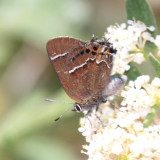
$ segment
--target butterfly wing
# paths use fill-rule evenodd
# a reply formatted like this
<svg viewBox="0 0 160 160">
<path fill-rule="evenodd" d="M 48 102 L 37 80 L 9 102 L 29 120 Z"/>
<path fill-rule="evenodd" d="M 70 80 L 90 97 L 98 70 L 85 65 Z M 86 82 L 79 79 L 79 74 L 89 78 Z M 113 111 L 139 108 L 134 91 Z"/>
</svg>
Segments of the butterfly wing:
<svg viewBox="0 0 160 160">
<path fill-rule="evenodd" d="M 92 98 L 103 95 L 102 94 L 102 92 L 109 81 L 109 78 L 112 64 L 111 62 L 111 58 L 108 58 L 108 56 L 104 56 L 99 58 L 99 55 L 95 54 L 92 54 L 92 46 L 87 43 L 78 40 L 73 38 L 65 37 L 60 37 L 62 38 L 57 38 L 50 40 L 47 44 L 47 48 L 50 60 L 51 60 L 53 66 L 56 71 L 63 86 L 67 94 L 74 100 L 78 103 L 83 104 L 84 104 L 90 101 L 93 102 Z"/>
<path fill-rule="evenodd" d="M 69 74 L 68 76 L 67 70 L 68 72 L 67 65 L 69 68 L 71 61 L 67 58 L 73 48 L 75 48 L 79 46 L 84 45 L 85 43 L 77 39 L 69 37 L 57 37 L 59 38 L 55 38 L 48 41 L 47 45 L 47 49 L 48 55 L 53 66 L 65 90 L 70 97 L 77 102 L 81 101 L 80 100 L 75 94 L 73 89 L 72 88 L 71 81 L 72 83 L 73 79 L 72 80 Z"/>
<path fill-rule="evenodd" d="M 115 77 L 111 77 L 108 84 L 104 89 L 102 95 L 105 100 L 106 100 L 108 96 L 110 96 L 114 95 L 120 91 L 124 86 L 126 82 L 126 79 L 125 78 Z"/>
</svg>

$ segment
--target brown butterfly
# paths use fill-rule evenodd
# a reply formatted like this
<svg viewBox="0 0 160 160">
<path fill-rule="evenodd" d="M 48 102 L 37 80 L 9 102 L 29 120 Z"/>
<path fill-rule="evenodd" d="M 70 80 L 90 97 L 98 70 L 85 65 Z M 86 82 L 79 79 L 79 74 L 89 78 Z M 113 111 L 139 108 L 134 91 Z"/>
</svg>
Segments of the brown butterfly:
<svg viewBox="0 0 160 160">
<path fill-rule="evenodd" d="M 113 57 L 116 53 L 116 49 L 114 49 L 112 44 L 107 41 L 102 41 L 93 38 L 90 42 L 84 42 L 74 38 L 68 37 L 57 37 L 59 38 L 54 38 L 47 42 L 47 49 L 50 60 L 67 94 L 76 102 L 74 106 L 74 111 L 81 112 L 87 114 L 91 112 L 94 108 L 98 109 L 99 105 L 107 101 L 107 97 L 114 94 L 123 87 L 125 83 L 124 79 L 118 77 L 110 78 L 110 74 L 112 69 Z"/>
</svg>

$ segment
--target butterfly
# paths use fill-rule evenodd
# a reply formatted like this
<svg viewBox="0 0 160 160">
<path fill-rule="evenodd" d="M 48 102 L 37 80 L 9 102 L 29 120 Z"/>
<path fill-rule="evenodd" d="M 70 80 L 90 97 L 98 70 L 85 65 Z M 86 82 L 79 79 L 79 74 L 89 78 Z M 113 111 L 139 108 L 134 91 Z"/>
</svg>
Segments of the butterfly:
<svg viewBox="0 0 160 160">
<path fill-rule="evenodd" d="M 114 49 L 112 44 L 108 41 L 100 40 L 92 38 L 89 42 L 84 42 L 80 40 L 74 38 L 68 37 L 58 37 L 52 39 L 48 41 L 47 45 L 47 49 L 50 61 L 58 76 L 62 84 L 64 89 L 69 96 L 76 102 L 74 106 L 74 111 L 79 112 L 83 112 L 84 114 L 88 114 L 92 112 L 93 108 L 98 109 L 101 103 L 105 103 L 107 101 L 107 97 L 116 94 L 119 90 L 123 88 L 125 81 L 123 78 L 117 77 L 110 77 L 111 72 L 113 64 L 113 56 L 117 53 L 116 49 Z"/>
</svg>

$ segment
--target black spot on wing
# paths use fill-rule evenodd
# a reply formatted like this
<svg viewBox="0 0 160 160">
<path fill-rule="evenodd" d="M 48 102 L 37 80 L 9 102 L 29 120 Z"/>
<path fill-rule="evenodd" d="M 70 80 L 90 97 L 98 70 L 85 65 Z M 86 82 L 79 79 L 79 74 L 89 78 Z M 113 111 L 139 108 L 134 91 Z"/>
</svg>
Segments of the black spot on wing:
<svg viewBox="0 0 160 160">
<path fill-rule="evenodd" d="M 86 49 L 85 52 L 88 53 L 91 51 L 88 49 Z"/>
<path fill-rule="evenodd" d="M 73 63 L 75 61 L 75 57 L 73 57 L 72 60 Z"/>
<path fill-rule="evenodd" d="M 92 53 L 91 51 L 92 55 L 96 55 L 97 53 L 92 51 Z"/>
<path fill-rule="evenodd" d="M 110 47 L 109 52 L 112 53 L 116 54 L 117 50 L 112 48 L 111 49 Z"/>
<path fill-rule="evenodd" d="M 84 53 L 84 50 L 80 52 L 81 55 L 85 54 Z"/>
</svg>

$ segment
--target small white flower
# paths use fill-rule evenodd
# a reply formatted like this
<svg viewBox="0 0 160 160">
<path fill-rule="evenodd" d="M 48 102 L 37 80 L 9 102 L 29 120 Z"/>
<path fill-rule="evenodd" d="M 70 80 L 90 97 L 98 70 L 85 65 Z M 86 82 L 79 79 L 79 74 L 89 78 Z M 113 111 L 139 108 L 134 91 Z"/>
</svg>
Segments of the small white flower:
<svg viewBox="0 0 160 160">
<path fill-rule="evenodd" d="M 148 75 L 143 75 L 139 77 L 135 80 L 135 86 L 138 90 L 139 89 L 145 84 L 149 82 L 150 78 Z"/>
<path fill-rule="evenodd" d="M 137 63 L 137 64 L 141 64 L 144 60 L 145 62 L 145 59 L 142 53 L 137 53 L 134 58 L 133 61 Z"/>
<path fill-rule="evenodd" d="M 132 61 L 136 62 L 136 63 L 140 64 L 145 61 L 145 59 L 143 54 L 141 51 L 144 49 L 146 41 L 149 41 L 154 42 L 160 44 L 160 43 L 155 41 L 154 39 L 148 31 L 148 30 L 153 31 L 154 31 L 154 27 L 153 26 L 147 27 L 144 23 L 140 22 L 137 22 L 129 20 L 128 23 L 128 25 L 124 23 L 120 24 L 122 25 L 111 26 L 107 28 L 107 33 L 105 34 L 105 38 L 109 40 L 117 50 L 117 52 L 115 56 L 114 57 L 114 64 L 112 72 L 114 72 L 111 74 L 113 74 L 117 73 L 122 74 L 130 69 L 130 67 L 128 64 Z M 129 52 L 133 52 L 133 54 L 132 54 Z"/>
<path fill-rule="evenodd" d="M 160 105 L 160 78 L 156 77 L 150 82 L 150 77 L 147 75 L 143 75 L 138 77 L 135 81 L 129 81 L 128 84 L 121 93 L 122 102 L 116 102 L 114 109 L 109 102 L 102 105 L 97 112 L 92 112 L 88 117 L 81 118 L 79 131 L 85 137 L 88 144 L 83 146 L 84 151 L 81 152 L 89 156 L 89 160 L 131 159 L 150 160 L 154 159 L 159 160 L 160 158 L 160 125 L 157 125 L 160 121 L 157 116 L 152 123 L 150 127 L 144 129 L 144 123 L 147 117 L 151 112 L 154 105 Z M 129 62 L 134 62 L 140 64 L 145 61 L 144 52 L 144 48 L 147 40 L 155 44 L 159 50 L 159 57 L 160 55 L 160 34 L 154 38 L 150 32 L 153 32 L 156 28 L 152 26 L 148 27 L 143 23 L 129 20 L 127 24 L 123 23 L 120 25 L 111 26 L 107 28 L 107 32 L 104 37 L 109 40 L 113 45 L 113 47 L 117 49 L 117 53 L 114 57 L 114 63 L 112 71 L 112 75 L 116 73 L 122 74 L 130 69 Z M 114 101 L 114 96 L 109 98 Z M 100 120 L 97 118 L 98 116 Z"/>
<path fill-rule="evenodd" d="M 136 132 L 137 131 L 142 131 L 143 129 L 143 124 L 139 122 L 138 122 L 133 125 L 133 126 Z"/>
<path fill-rule="evenodd" d="M 160 57 L 160 35 L 157 35 L 154 41 L 155 45 L 158 47 L 158 51 L 157 56 Z"/>
<path fill-rule="evenodd" d="M 160 49 L 160 35 L 157 35 L 154 42 L 156 46 Z"/>
<path fill-rule="evenodd" d="M 80 132 L 84 132 L 86 130 L 82 127 L 79 127 L 78 130 Z"/>
<path fill-rule="evenodd" d="M 153 41 L 153 39 L 150 33 L 148 32 L 143 32 L 142 34 L 142 38 L 147 39 L 145 40 Z"/>
<path fill-rule="evenodd" d="M 100 107 L 97 114 L 102 121 L 104 126 L 100 122 L 95 115 L 97 112 L 93 112 L 88 118 L 82 118 L 80 122 L 81 126 L 79 130 L 85 137 L 88 144 L 83 147 L 85 151 L 82 152 L 89 156 L 89 160 L 101 160 L 120 159 L 124 157 L 128 159 L 153 159 L 157 160 L 160 159 L 160 125 L 153 124 L 153 125 L 147 128 L 143 128 L 143 124 L 147 116 L 151 111 L 151 107 L 160 99 L 160 78 L 154 78 L 151 83 L 149 82 L 150 78 L 147 74 L 139 77 L 134 81 L 130 81 L 128 86 L 125 87 L 124 91 L 120 92 L 123 99 L 122 103 L 124 107 L 117 107 L 113 109 L 108 102 Z"/>
<path fill-rule="evenodd" d="M 123 151 L 123 147 L 121 143 L 119 142 L 114 142 L 111 146 L 111 150 L 113 154 L 120 155 Z"/>
<path fill-rule="evenodd" d="M 155 77 L 152 82 L 151 84 L 155 86 L 156 87 L 160 87 L 160 78 L 156 77 Z"/>
<path fill-rule="evenodd" d="M 155 31 L 155 27 L 153 26 L 149 26 L 151 27 L 147 27 L 149 31 L 150 30 L 151 32 Z"/>
</svg>

